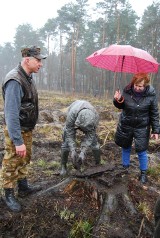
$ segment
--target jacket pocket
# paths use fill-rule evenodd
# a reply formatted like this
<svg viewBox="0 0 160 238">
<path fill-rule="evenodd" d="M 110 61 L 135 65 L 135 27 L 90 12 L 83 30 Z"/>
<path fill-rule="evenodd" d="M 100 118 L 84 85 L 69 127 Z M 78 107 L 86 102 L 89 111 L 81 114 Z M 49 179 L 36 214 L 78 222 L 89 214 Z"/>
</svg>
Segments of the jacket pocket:
<svg viewBox="0 0 160 238">
<path fill-rule="evenodd" d="M 119 146 L 125 148 L 129 148 L 127 147 L 131 146 L 133 139 L 133 134 L 131 130 L 129 129 L 124 129 L 120 127 L 122 126 L 118 125 L 117 128 L 117 130 L 115 134 L 115 143 Z"/>
</svg>

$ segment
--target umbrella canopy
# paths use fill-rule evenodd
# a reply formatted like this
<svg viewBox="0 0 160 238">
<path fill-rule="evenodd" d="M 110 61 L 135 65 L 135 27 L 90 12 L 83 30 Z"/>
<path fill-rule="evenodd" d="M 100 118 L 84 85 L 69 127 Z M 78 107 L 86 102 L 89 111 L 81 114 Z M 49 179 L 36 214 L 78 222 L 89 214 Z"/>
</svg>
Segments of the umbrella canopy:
<svg viewBox="0 0 160 238">
<path fill-rule="evenodd" d="M 93 66 L 104 69 L 113 71 L 114 72 L 139 73 L 137 72 L 151 73 L 151 72 L 155 73 L 158 72 L 159 63 L 147 52 L 141 49 L 136 48 L 129 45 L 112 45 L 106 48 L 103 48 L 95 52 L 86 58 L 86 62 L 87 61 Z"/>
</svg>

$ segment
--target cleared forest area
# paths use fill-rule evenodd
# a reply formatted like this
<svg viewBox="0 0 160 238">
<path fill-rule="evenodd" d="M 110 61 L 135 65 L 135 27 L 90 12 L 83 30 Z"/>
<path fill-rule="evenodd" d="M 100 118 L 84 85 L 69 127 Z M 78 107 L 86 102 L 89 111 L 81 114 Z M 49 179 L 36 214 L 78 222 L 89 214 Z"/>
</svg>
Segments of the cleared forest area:
<svg viewBox="0 0 160 238">
<path fill-rule="evenodd" d="M 57 94 L 50 92 L 41 91 L 39 94 L 40 109 L 39 116 L 39 120 L 34 131 L 33 140 L 33 154 L 29 172 L 29 182 L 35 184 L 39 184 L 43 187 L 41 191 L 24 199 L 20 199 L 23 209 L 21 213 L 13 213 L 9 211 L 2 200 L 0 200 L 0 237 L 5 238 L 9 237 L 24 238 L 53 238 L 57 237 L 64 238 L 68 237 L 73 238 L 89 238 L 93 237 L 106 238 L 116 237 L 125 238 L 149 238 L 153 237 L 154 227 L 154 219 L 153 215 L 155 203 L 160 193 L 160 167 L 159 163 L 160 145 L 160 141 L 150 141 L 149 150 L 149 158 L 148 183 L 144 186 L 139 182 L 138 177 L 139 173 L 138 162 L 133 145 L 131 160 L 131 165 L 129 171 L 124 171 L 121 166 L 121 150 L 114 142 L 114 135 L 120 111 L 113 106 L 112 101 L 105 100 L 95 97 L 84 98 L 93 104 L 99 113 L 100 117 L 100 122 L 97 132 L 102 151 L 101 160 L 101 165 L 95 166 L 91 150 L 88 151 L 87 156 L 82 173 L 77 172 L 73 167 L 70 158 L 68 163 L 69 175 L 63 179 L 59 174 L 62 136 L 62 131 L 66 116 L 67 107 L 76 99 L 85 99 L 79 96 L 73 97 L 66 95 Z M 1 99 L 0 106 L 0 162 L 2 159 L 4 150 L 3 129 L 2 131 L 3 117 L 3 104 Z M 77 147 L 83 135 L 79 132 L 77 142 Z"/>
</svg>

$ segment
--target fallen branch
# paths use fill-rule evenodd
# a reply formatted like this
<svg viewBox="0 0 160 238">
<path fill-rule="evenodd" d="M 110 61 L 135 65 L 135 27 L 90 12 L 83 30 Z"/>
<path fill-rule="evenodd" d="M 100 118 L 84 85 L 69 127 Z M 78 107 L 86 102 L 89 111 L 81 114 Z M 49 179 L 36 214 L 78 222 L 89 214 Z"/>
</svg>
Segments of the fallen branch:
<svg viewBox="0 0 160 238">
<path fill-rule="evenodd" d="M 106 143 L 108 136 L 110 132 L 111 131 L 109 131 L 106 136 L 102 146 L 99 148 L 102 148 Z"/>
</svg>

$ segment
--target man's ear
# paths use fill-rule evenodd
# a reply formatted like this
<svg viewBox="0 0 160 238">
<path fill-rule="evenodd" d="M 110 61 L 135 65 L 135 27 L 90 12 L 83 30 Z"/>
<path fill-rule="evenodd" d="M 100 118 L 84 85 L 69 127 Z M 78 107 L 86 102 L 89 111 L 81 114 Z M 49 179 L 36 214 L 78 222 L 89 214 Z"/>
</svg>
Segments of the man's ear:
<svg viewBox="0 0 160 238">
<path fill-rule="evenodd" d="M 25 63 L 28 64 L 29 63 L 31 58 L 29 57 L 25 57 Z"/>
</svg>

